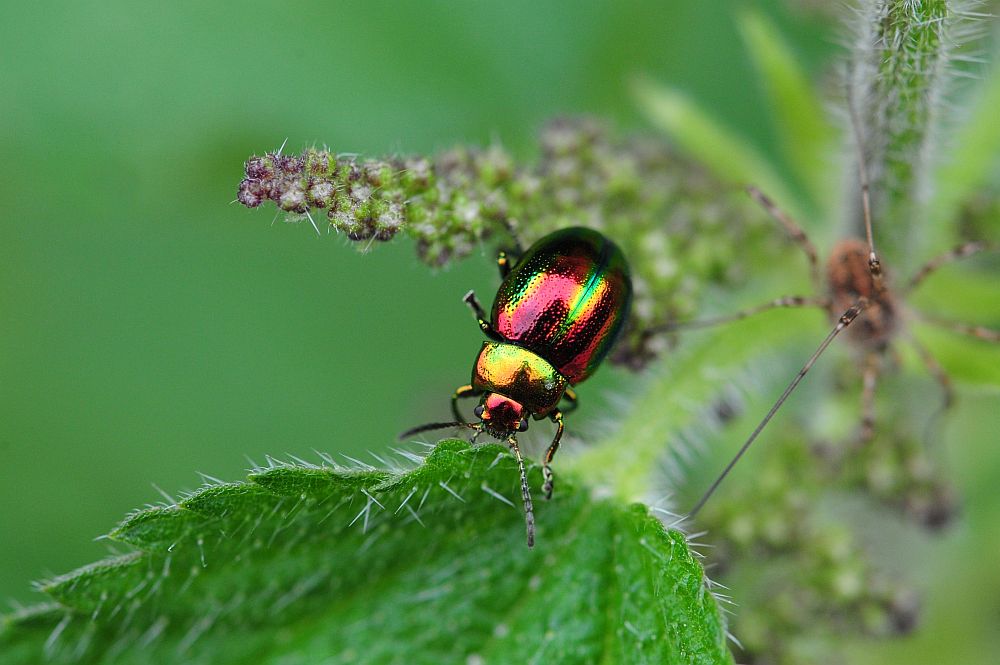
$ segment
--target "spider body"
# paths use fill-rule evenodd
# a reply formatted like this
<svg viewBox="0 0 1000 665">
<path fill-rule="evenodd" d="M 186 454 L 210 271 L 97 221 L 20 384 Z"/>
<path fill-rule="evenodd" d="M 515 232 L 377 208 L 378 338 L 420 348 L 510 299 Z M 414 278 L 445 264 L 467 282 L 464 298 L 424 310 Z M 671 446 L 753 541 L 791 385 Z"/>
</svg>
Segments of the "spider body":
<svg viewBox="0 0 1000 665">
<path fill-rule="evenodd" d="M 666 329 L 706 327 L 741 319 L 776 308 L 818 307 L 826 311 L 834 322 L 834 327 L 778 399 L 724 470 L 689 513 L 696 514 L 766 426 L 836 336 L 843 332 L 862 357 L 861 419 L 855 443 L 868 444 L 875 434 L 875 395 L 878 379 L 883 369 L 883 359 L 890 353 L 892 344 L 900 338 L 914 348 L 927 369 L 941 386 L 945 409 L 953 403 L 953 391 L 950 378 L 928 349 L 911 334 L 905 325 L 910 319 L 917 318 L 953 331 L 987 341 L 1000 342 L 1000 331 L 952 321 L 906 306 L 906 297 L 940 267 L 990 248 L 985 242 L 967 242 L 926 262 L 900 287 L 891 287 L 873 244 L 867 178 L 862 160 L 858 165 L 862 176 L 862 199 L 867 240 L 848 238 L 837 243 L 832 249 L 823 274 L 819 270 L 818 252 L 802 228 L 763 193 L 751 186 L 748 191 L 772 216 L 807 256 L 816 296 L 787 296 L 726 316 L 671 324 Z"/>
<path fill-rule="evenodd" d="M 868 246 L 862 239 L 850 238 L 839 242 L 834 246 L 826 266 L 827 310 L 833 321 L 863 297 L 867 303 L 861 316 L 845 332 L 846 337 L 856 346 L 865 351 L 883 352 L 899 329 L 899 306 L 888 284 L 888 278 L 883 272 L 878 279 L 873 276 L 870 268 Z"/>
</svg>

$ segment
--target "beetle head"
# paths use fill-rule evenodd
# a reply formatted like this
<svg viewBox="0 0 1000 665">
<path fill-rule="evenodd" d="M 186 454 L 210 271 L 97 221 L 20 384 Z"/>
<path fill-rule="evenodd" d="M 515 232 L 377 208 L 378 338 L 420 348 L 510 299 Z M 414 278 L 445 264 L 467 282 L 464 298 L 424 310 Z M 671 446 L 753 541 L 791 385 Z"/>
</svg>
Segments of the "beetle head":
<svg viewBox="0 0 1000 665">
<path fill-rule="evenodd" d="M 483 428 L 490 434 L 503 440 L 513 433 L 526 431 L 528 427 L 528 421 L 525 407 L 518 402 L 502 395 L 487 392 L 480 403 L 474 410 L 475 415 L 481 419 Z"/>
</svg>

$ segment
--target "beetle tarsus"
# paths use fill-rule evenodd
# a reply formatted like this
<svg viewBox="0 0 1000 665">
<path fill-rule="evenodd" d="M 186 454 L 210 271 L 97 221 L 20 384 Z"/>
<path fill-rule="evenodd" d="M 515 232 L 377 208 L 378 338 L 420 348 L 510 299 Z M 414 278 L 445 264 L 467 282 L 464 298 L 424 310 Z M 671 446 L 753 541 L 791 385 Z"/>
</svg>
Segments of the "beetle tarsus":
<svg viewBox="0 0 1000 665">
<path fill-rule="evenodd" d="M 543 479 L 544 477 L 543 490 L 544 496 L 546 500 L 551 500 L 554 488 L 554 475 L 550 466 L 546 464 L 543 467 Z"/>
<path fill-rule="evenodd" d="M 463 298 L 463 301 L 473 310 L 480 328 L 487 336 L 498 341 L 504 340 L 492 327 L 487 318 L 487 315 L 475 295 L 474 291 L 470 290 Z"/>
<path fill-rule="evenodd" d="M 486 319 L 486 314 L 478 300 L 473 290 L 470 290 L 463 298 L 463 300 L 473 311 L 478 319 L 481 320 Z"/>
<path fill-rule="evenodd" d="M 562 409 L 561 413 L 565 415 L 566 414 L 576 410 L 579 404 L 578 397 L 575 391 L 571 388 L 567 387 L 563 397 L 567 404 L 566 408 Z"/>
<path fill-rule="evenodd" d="M 544 481 L 543 490 L 546 500 L 550 500 L 553 492 L 554 484 L 554 477 L 550 465 L 553 458 L 559 447 L 564 430 L 563 416 L 561 412 L 557 410 L 550 416 L 557 426 L 557 430 L 552 442 L 547 450 L 542 468 Z"/>
<path fill-rule="evenodd" d="M 455 417 L 456 421 L 467 421 L 460 412 L 458 406 L 458 400 L 461 399 L 479 396 L 480 392 L 475 390 L 473 386 L 467 384 L 456 389 L 452 397 L 452 410 Z"/>
</svg>

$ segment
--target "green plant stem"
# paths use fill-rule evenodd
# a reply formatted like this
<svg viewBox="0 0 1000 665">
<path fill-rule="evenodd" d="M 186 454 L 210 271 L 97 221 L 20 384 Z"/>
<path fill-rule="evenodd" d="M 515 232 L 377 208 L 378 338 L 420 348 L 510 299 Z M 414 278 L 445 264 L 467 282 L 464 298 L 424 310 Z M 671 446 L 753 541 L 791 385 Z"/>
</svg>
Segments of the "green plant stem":
<svg viewBox="0 0 1000 665">
<path fill-rule="evenodd" d="M 861 15 L 864 21 L 853 65 L 852 102 L 858 109 L 862 125 L 859 129 L 867 158 L 873 196 L 873 214 L 880 228 L 883 244 L 890 244 L 900 253 L 913 252 L 917 238 L 913 230 L 922 226 L 923 214 L 929 191 L 928 168 L 933 126 L 941 106 L 948 55 L 947 31 L 953 14 L 950 3 L 945 0 L 865 0 Z M 851 232 L 859 235 L 864 233 L 860 214 L 854 216 Z"/>
</svg>

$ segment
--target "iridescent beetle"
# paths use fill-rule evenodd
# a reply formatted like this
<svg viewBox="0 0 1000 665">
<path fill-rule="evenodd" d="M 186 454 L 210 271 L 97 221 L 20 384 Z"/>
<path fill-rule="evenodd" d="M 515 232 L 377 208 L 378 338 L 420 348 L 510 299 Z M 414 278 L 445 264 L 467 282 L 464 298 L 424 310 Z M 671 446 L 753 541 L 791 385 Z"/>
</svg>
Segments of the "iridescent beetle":
<svg viewBox="0 0 1000 665">
<path fill-rule="evenodd" d="M 550 418 L 558 427 L 542 464 L 545 498 L 551 498 L 554 480 L 550 465 L 564 431 L 562 400 L 568 402 L 566 413 L 577 406 L 577 396 L 572 387 L 590 377 L 615 343 L 630 309 L 632 287 L 628 265 L 620 249 L 602 234 L 591 229 L 576 227 L 559 230 L 538 240 L 512 264 L 504 251 L 497 258 L 502 279 L 489 319 L 471 290 L 463 299 L 474 311 L 481 329 L 491 339 L 482 345 L 473 367 L 471 383 L 458 388 L 451 399 L 455 422 L 428 424 L 405 431 L 400 438 L 425 431 L 462 426 L 476 431 L 476 436 L 483 431 L 508 444 L 519 465 L 529 548 L 534 544 L 534 514 L 523 461 L 515 435 L 528 429 L 528 415 L 537 420 Z M 458 410 L 458 399 L 480 397 L 474 411 L 479 423 L 466 422 Z"/>
</svg>

